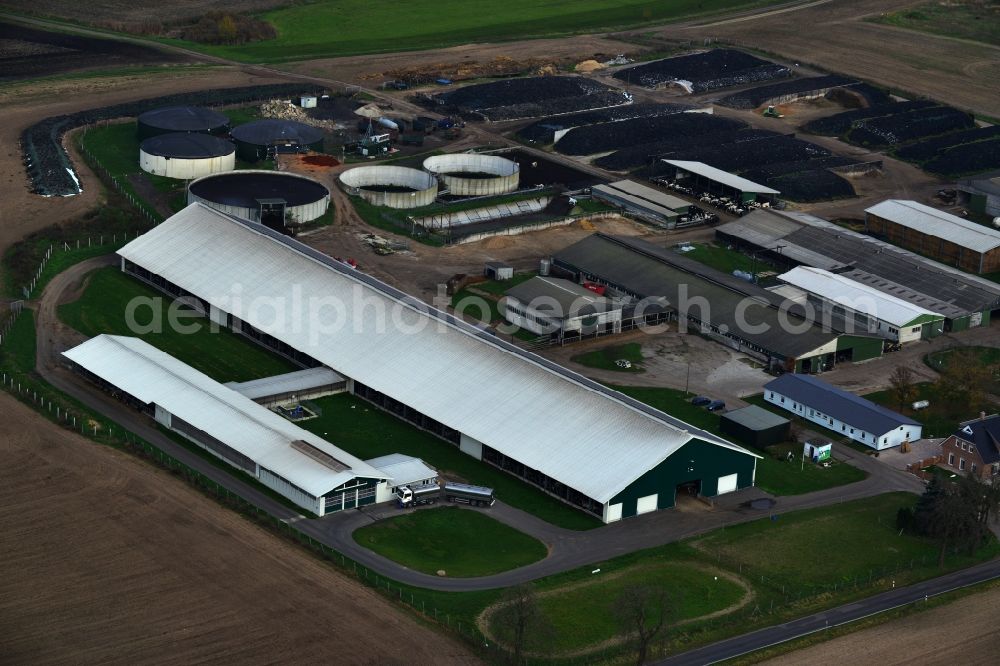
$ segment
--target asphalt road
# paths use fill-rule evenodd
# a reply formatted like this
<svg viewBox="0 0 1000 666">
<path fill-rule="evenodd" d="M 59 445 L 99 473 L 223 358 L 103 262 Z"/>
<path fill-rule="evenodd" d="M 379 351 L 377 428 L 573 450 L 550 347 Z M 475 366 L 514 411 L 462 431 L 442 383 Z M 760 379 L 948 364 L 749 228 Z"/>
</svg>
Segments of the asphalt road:
<svg viewBox="0 0 1000 666">
<path fill-rule="evenodd" d="M 846 624 L 883 612 L 911 604 L 917 604 L 935 596 L 972 585 L 1000 578 L 1000 558 L 988 562 L 906 587 L 901 587 L 870 597 L 782 624 L 752 632 L 670 657 L 655 663 L 659 666 L 699 666 L 717 663 L 798 638 Z"/>
</svg>

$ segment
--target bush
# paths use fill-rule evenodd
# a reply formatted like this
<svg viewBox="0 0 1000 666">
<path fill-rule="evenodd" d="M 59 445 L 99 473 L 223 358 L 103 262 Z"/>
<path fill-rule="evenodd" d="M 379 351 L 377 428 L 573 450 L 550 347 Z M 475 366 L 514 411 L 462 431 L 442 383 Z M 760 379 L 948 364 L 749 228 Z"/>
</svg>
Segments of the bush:
<svg viewBox="0 0 1000 666">
<path fill-rule="evenodd" d="M 255 41 L 261 41 L 277 38 L 277 31 L 270 23 L 249 16 L 215 11 L 205 15 L 196 23 L 183 29 L 180 38 L 191 41 L 210 44 L 239 45 Z"/>
</svg>

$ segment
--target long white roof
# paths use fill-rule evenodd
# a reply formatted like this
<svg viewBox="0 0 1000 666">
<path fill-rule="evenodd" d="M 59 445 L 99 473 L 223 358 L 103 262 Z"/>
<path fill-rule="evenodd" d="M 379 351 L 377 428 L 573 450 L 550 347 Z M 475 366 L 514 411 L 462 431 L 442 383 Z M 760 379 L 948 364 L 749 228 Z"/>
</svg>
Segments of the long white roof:
<svg viewBox="0 0 1000 666">
<path fill-rule="evenodd" d="M 934 236 L 978 252 L 986 252 L 1000 247 L 1000 231 L 939 210 L 912 200 L 887 200 L 868 208 L 864 211 L 927 235 Z"/>
<path fill-rule="evenodd" d="M 799 266 L 779 276 L 782 281 L 852 310 L 862 313 L 897 326 L 904 326 L 924 316 L 937 320 L 945 317 L 931 311 L 838 274 L 811 267 Z"/>
<path fill-rule="evenodd" d="M 122 257 L 162 277 L 340 372 L 601 502 L 606 502 L 694 437 L 752 456 L 747 450 L 687 424 L 492 336 L 262 225 L 235 218 L 194 203 L 118 251 Z M 286 304 L 275 317 L 274 303 Z"/>
<path fill-rule="evenodd" d="M 743 192 L 748 192 L 770 194 L 781 194 L 776 190 L 714 167 L 702 162 L 664 159 L 662 161 L 689 172 L 705 177 Z"/>
<path fill-rule="evenodd" d="M 309 493 L 318 497 L 355 478 L 387 478 L 386 474 L 235 391 L 138 338 L 107 335 L 100 335 L 63 353 L 65 357 L 144 403 L 155 404 L 215 438 Z M 327 455 L 341 465 L 320 463 L 317 458 L 328 460 Z M 317 449 L 321 455 L 307 455 Z"/>
</svg>

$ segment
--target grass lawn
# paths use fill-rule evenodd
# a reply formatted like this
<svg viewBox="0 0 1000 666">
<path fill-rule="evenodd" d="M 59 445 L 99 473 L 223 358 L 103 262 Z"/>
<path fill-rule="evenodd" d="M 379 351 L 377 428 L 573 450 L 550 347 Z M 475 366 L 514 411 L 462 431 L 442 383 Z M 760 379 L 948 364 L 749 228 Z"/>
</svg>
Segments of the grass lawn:
<svg viewBox="0 0 1000 666">
<path fill-rule="evenodd" d="M 757 462 L 756 485 L 762 489 L 774 495 L 797 495 L 852 483 L 863 480 L 867 477 L 867 473 L 846 463 L 835 460 L 830 461 L 829 467 L 823 467 L 809 461 L 801 462 L 802 446 L 797 444 L 769 446 L 765 456 Z M 783 454 L 792 451 L 794 457 L 793 461 L 786 461 Z"/>
<path fill-rule="evenodd" d="M 95 270 L 80 300 L 60 306 L 58 312 L 60 320 L 89 337 L 104 333 L 138 337 L 221 382 L 249 380 L 294 371 L 300 367 L 223 328 L 213 333 L 205 317 L 184 316 L 179 323 L 192 329 L 188 334 L 170 328 L 170 298 L 111 267 Z M 136 309 L 135 316 L 136 323 L 151 328 L 155 318 L 162 322 L 161 330 L 137 334 L 131 330 L 126 320 L 126 308 L 132 299 L 155 299 Z M 182 313 L 194 314 L 191 310 L 181 309 Z"/>
<path fill-rule="evenodd" d="M 774 495 L 796 495 L 852 483 L 866 478 L 866 473 L 845 463 L 834 461 L 827 469 L 807 461 L 804 466 L 800 464 L 801 444 L 788 444 L 779 450 L 755 451 L 763 456 L 757 461 L 756 486 Z M 690 396 L 676 389 L 617 386 L 611 387 L 694 426 L 728 439 L 720 430 L 720 415 L 690 403 Z M 774 457 L 794 448 L 795 462 L 785 462 Z"/>
<path fill-rule="evenodd" d="M 640 343 L 628 343 L 627 344 L 611 346 L 577 355 L 572 357 L 572 361 L 591 368 L 614 371 L 635 373 L 645 371 L 640 367 L 643 360 Z M 616 365 L 616 361 L 623 359 L 629 361 L 632 365 L 626 369 Z"/>
<path fill-rule="evenodd" d="M 521 567 L 545 558 L 547 551 L 546 546 L 539 541 L 482 513 L 455 507 L 439 507 L 397 516 L 360 528 L 352 535 L 357 543 L 375 552 L 416 571 L 431 574 L 443 569 L 449 577 L 475 577 L 489 575 Z"/>
<path fill-rule="evenodd" d="M 710 556 L 709 561 L 725 561 L 730 568 L 742 567 L 754 577 L 763 576 L 797 588 L 824 588 L 837 581 L 851 581 L 888 567 L 907 567 L 896 576 L 897 585 L 903 585 L 922 577 L 918 572 L 933 575 L 940 573 L 937 567 L 938 545 L 932 540 L 900 533 L 896 527 L 896 514 L 899 508 L 915 506 L 916 496 L 906 493 L 891 493 L 834 506 L 781 515 L 774 521 L 765 519 L 728 527 L 695 540 L 692 545 Z M 977 555 L 969 556 L 963 552 L 951 555 L 949 569 L 967 566 L 999 552 L 994 540 Z"/>
<path fill-rule="evenodd" d="M 933 382 L 921 382 L 914 385 L 915 391 L 915 401 L 926 400 L 931 403 L 926 409 L 914 410 L 908 406 L 900 409 L 897 401 L 891 390 L 887 390 L 866 394 L 865 398 L 917 420 L 923 425 L 923 437 L 928 438 L 946 437 L 956 431 L 960 422 L 978 417 L 980 411 L 995 412 L 996 408 L 988 404 L 979 405 L 955 404 L 941 400 Z"/>
<path fill-rule="evenodd" d="M 319 0 L 314 2 L 298 4 L 264 13 L 262 17 L 273 24 L 279 33 L 276 39 L 237 46 L 217 46 L 170 40 L 193 49 L 247 62 L 274 62 L 356 54 L 426 49 L 462 44 L 601 31 L 606 29 L 663 23 L 689 16 L 774 4 L 780 0 L 585 0 L 512 0 L 484 11 L 482 5 L 458 0 L 413 0 L 403 3 L 373 3 L 362 0 Z"/>
<path fill-rule="evenodd" d="M 987 0 L 953 0 L 949 2 L 930 2 L 893 13 L 881 15 L 870 20 L 913 30 L 951 37 L 971 40 L 993 45 L 1000 43 L 1000 8 L 995 1 Z"/>
<path fill-rule="evenodd" d="M 556 589 L 539 597 L 539 605 L 542 613 L 552 627 L 553 635 L 547 644 L 553 653 L 566 652 L 613 639 L 621 633 L 621 624 L 615 608 L 617 599 L 624 589 L 635 585 L 666 590 L 670 624 L 674 624 L 723 610 L 739 602 L 745 593 L 744 588 L 732 581 L 686 561 L 659 560 L 653 563 L 631 567 L 613 575 L 599 574 L 580 584 L 568 586 L 564 590 Z"/>
<path fill-rule="evenodd" d="M 419 457 L 444 474 L 476 484 L 494 488 L 497 498 L 506 503 L 531 513 L 548 522 L 570 529 L 590 529 L 600 525 L 599 520 L 553 498 L 507 474 L 479 461 L 460 451 L 457 447 L 392 416 L 349 394 L 342 394 L 318 399 L 314 401 L 322 410 L 322 416 L 299 423 L 302 427 L 324 437 L 339 447 L 360 458 L 367 459 L 396 452 Z"/>
<path fill-rule="evenodd" d="M 497 280 L 489 280 L 470 285 L 476 289 L 501 297 L 505 292 L 514 287 L 525 282 L 538 275 L 536 272 L 519 272 L 514 274 L 511 279 L 499 281 Z"/>
<path fill-rule="evenodd" d="M 730 275 L 736 270 L 751 273 L 755 270 L 759 272 L 767 269 L 771 266 L 759 258 L 756 262 L 751 256 L 713 243 L 697 243 L 691 244 L 694 249 L 680 254 Z"/>
</svg>

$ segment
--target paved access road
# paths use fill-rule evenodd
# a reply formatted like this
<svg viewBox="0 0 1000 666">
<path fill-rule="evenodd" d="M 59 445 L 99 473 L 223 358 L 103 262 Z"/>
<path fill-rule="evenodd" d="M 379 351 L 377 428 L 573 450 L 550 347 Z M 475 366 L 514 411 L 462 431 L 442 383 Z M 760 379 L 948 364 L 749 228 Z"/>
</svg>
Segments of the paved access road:
<svg viewBox="0 0 1000 666">
<path fill-rule="evenodd" d="M 898 588 L 870 597 L 782 624 L 738 636 L 673 656 L 656 663 L 660 666 L 699 666 L 712 664 L 743 655 L 791 640 L 852 622 L 882 612 L 922 601 L 941 594 L 1000 577 L 1000 558 L 988 562 L 906 587 Z"/>
<path fill-rule="evenodd" d="M 115 264 L 113 255 L 83 262 L 56 276 L 47 286 L 36 306 L 37 370 L 48 382 L 156 446 L 282 520 L 295 522 L 298 529 L 348 556 L 377 573 L 411 585 L 440 590 L 467 591 L 505 587 L 588 565 L 641 549 L 655 547 L 725 526 L 765 517 L 770 512 L 741 506 L 749 499 L 768 496 L 755 487 L 718 498 L 711 508 L 697 501 L 683 503 L 675 510 L 658 512 L 586 531 L 566 530 L 499 502 L 488 511 L 491 516 L 544 542 L 550 551 L 545 559 L 521 568 L 481 578 L 446 578 L 416 572 L 360 546 L 351 536 L 354 530 L 377 519 L 380 514 L 398 512 L 388 504 L 330 515 L 321 519 L 308 519 L 183 447 L 159 430 L 151 419 L 103 393 L 93 385 L 65 368 L 59 353 L 81 342 L 81 336 L 57 320 L 57 305 L 77 298 L 89 273 L 97 267 Z M 868 456 L 843 446 L 841 451 L 850 463 L 868 472 L 869 478 L 853 484 L 803 495 L 779 498 L 773 512 L 784 512 L 828 505 L 893 491 L 922 492 L 923 482 L 910 475 L 882 464 Z"/>
</svg>

